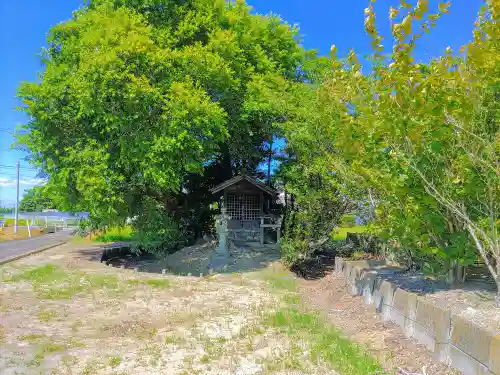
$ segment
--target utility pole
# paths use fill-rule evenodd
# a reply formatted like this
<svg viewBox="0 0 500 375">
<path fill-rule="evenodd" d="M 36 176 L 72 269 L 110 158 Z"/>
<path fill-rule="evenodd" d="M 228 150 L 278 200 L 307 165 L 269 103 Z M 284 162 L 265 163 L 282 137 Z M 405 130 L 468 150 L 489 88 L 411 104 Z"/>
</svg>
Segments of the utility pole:
<svg viewBox="0 0 500 375">
<path fill-rule="evenodd" d="M 16 196 L 15 215 L 15 220 L 14 233 L 18 232 L 19 212 L 19 194 L 20 174 L 20 164 L 19 159 L 16 164 L 17 175 L 16 192 Z"/>
</svg>

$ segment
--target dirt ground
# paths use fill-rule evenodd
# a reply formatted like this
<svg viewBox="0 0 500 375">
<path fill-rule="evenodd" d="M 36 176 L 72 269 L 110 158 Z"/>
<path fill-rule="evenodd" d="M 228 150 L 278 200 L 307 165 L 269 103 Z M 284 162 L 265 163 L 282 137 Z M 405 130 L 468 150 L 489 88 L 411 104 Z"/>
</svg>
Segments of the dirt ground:
<svg viewBox="0 0 500 375">
<path fill-rule="evenodd" d="M 286 272 L 276 261 L 280 254 L 272 249 L 232 249 L 232 261 L 222 274 L 199 276 L 198 271 L 206 271 L 213 246 L 208 244 L 187 248 L 161 262 L 150 259 L 124 259 L 113 262 L 108 266 L 99 262 L 101 249 L 86 243 L 70 243 L 0 267 L 0 374 L 21 374 L 159 374 L 188 375 L 197 374 L 276 375 L 337 374 L 334 367 L 311 355 L 314 345 L 328 355 L 336 350 L 329 342 L 310 345 L 300 331 L 289 335 L 269 324 L 266 318 L 283 310 L 284 295 L 277 293 L 269 283 L 273 276 L 280 275 L 273 282 L 299 293 L 308 310 L 310 305 L 331 324 L 378 359 L 385 371 L 367 372 L 342 371 L 342 375 L 363 374 L 417 374 L 436 375 L 455 374 L 452 370 L 441 364 L 433 362 L 425 348 L 406 338 L 396 325 L 382 321 L 373 309 L 365 306 L 360 298 L 348 295 L 341 276 L 332 271 L 332 266 L 310 267 L 318 271 L 310 281 Z M 311 316 L 305 315 L 295 326 L 309 329 Z M 175 274 L 162 275 L 161 270 L 168 266 Z M 320 332 L 331 328 L 327 326 L 314 328 Z"/>
<path fill-rule="evenodd" d="M 2 227 L 4 228 L 0 228 L 0 241 L 17 240 L 29 238 L 29 233 L 27 228 L 19 228 L 19 229 L 18 233 L 14 233 L 14 228 L 12 227 Z M 43 234 L 39 228 L 31 228 L 31 237 L 35 237 L 37 236 L 44 235 Z"/>
<path fill-rule="evenodd" d="M 266 323 L 263 317 L 279 308 L 281 302 L 278 296 L 270 291 L 260 273 L 253 273 L 203 277 L 183 277 L 139 272 L 107 266 L 96 261 L 100 249 L 72 243 L 0 267 L 0 371 L 2 375 L 25 374 L 171 374 L 180 375 L 203 374 L 280 374 L 336 374 L 319 361 L 311 361 L 306 350 L 301 349 L 301 339 L 293 340 Z"/>
</svg>

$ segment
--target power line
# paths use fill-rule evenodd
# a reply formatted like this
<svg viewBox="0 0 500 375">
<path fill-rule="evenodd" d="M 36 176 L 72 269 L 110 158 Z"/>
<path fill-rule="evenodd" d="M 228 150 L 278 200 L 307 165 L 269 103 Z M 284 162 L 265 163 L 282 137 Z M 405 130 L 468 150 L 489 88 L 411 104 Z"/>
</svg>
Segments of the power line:
<svg viewBox="0 0 500 375">
<path fill-rule="evenodd" d="M 4 165 L 0 164 L 0 168 L 14 169 L 18 168 L 16 166 L 8 165 Z M 20 167 L 21 170 L 38 170 L 36 171 L 40 170 L 38 168 L 26 167 Z"/>
</svg>

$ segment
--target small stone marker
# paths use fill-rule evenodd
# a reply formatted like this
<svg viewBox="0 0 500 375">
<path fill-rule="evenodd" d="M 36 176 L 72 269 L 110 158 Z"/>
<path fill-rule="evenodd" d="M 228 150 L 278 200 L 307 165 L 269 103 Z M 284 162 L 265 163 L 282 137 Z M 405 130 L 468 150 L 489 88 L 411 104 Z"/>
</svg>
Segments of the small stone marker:
<svg viewBox="0 0 500 375">
<path fill-rule="evenodd" d="M 137 272 L 139 272 L 139 267 L 134 267 L 134 271 Z"/>
<path fill-rule="evenodd" d="M 187 276 L 190 277 L 192 276 L 192 273 L 188 273 Z"/>
<path fill-rule="evenodd" d="M 121 269 L 125 269 L 125 265 L 122 264 L 120 267 Z"/>
<path fill-rule="evenodd" d="M 214 272 L 215 271 L 211 268 L 210 267 L 209 273 L 211 276 Z"/>
<path fill-rule="evenodd" d="M 166 269 L 162 269 L 162 275 L 166 275 L 167 271 Z"/>
<path fill-rule="evenodd" d="M 200 273 L 200 277 L 203 277 L 205 275 L 202 273 Z"/>
</svg>

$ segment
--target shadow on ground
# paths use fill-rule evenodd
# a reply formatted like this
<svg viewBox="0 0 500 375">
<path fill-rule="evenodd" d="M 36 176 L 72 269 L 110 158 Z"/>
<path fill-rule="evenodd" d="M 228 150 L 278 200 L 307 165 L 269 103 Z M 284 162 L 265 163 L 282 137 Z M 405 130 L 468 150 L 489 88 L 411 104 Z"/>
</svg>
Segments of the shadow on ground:
<svg viewBox="0 0 500 375">
<path fill-rule="evenodd" d="M 291 271 L 295 273 L 299 277 L 303 278 L 307 280 L 311 280 L 320 279 L 324 277 L 329 273 L 334 270 L 335 264 L 335 253 L 330 251 L 316 251 L 312 257 L 301 261 L 296 263 L 291 267 Z"/>
<path fill-rule="evenodd" d="M 163 258 L 159 258 L 149 254 L 136 255 L 124 250 L 112 256 L 102 259 L 103 247 L 78 250 L 79 254 L 88 260 L 105 263 L 112 267 L 136 270 L 140 272 L 155 273 L 159 274 L 164 273 L 187 276 L 205 276 L 211 273 L 241 273 L 254 271 L 265 268 L 271 263 L 279 260 L 281 256 L 279 247 L 275 245 L 261 245 L 257 243 L 239 243 L 230 247 L 230 256 L 225 263 L 216 268 L 213 264 L 215 248 L 215 243 L 210 242 L 184 248 Z"/>
</svg>

